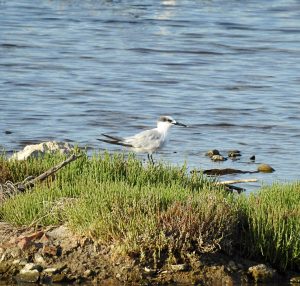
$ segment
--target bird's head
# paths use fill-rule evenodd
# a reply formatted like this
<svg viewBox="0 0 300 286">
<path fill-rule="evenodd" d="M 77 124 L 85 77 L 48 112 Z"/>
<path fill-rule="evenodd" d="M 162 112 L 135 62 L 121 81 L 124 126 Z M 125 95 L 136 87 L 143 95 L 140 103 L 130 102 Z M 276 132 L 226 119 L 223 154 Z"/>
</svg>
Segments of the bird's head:
<svg viewBox="0 0 300 286">
<path fill-rule="evenodd" d="M 188 127 L 188 126 L 175 120 L 170 116 L 162 116 L 158 118 L 157 124 L 158 128 L 169 128 L 173 125 L 183 126 L 184 127 Z"/>
</svg>

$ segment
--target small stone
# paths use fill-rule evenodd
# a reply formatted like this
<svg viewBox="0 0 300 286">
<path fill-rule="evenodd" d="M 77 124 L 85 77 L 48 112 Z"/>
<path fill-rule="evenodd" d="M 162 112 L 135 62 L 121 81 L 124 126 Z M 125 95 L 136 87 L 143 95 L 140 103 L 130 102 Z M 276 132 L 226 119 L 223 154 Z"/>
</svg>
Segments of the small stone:
<svg viewBox="0 0 300 286">
<path fill-rule="evenodd" d="M 53 274 L 52 278 L 52 282 L 54 283 L 63 282 L 67 280 L 66 274 L 62 273 L 57 273 L 59 274 Z"/>
<path fill-rule="evenodd" d="M 228 152 L 228 156 L 229 158 L 233 158 L 240 157 L 241 156 L 241 152 L 238 150 L 231 150 L 229 151 Z"/>
<path fill-rule="evenodd" d="M 234 261 L 230 260 L 232 261 L 229 261 L 228 266 L 232 271 L 237 271 L 238 270 L 238 266 L 236 265 Z"/>
<path fill-rule="evenodd" d="M 9 263 L 5 262 L 1 262 L 0 265 L 0 274 L 3 274 L 7 272 L 10 267 Z"/>
<path fill-rule="evenodd" d="M 21 260 L 20 259 L 16 259 L 14 260 L 13 260 L 12 264 L 15 265 L 19 265 Z"/>
<path fill-rule="evenodd" d="M 37 270 L 37 265 L 33 263 L 28 263 L 23 267 L 25 268 L 21 269 L 20 273 L 25 273 L 32 270 Z"/>
<path fill-rule="evenodd" d="M 251 275 L 255 282 L 268 282 L 272 281 L 275 277 L 276 273 L 276 270 L 272 269 L 273 268 L 267 266 L 264 264 L 261 264 L 250 267 L 249 266 L 248 273 Z"/>
<path fill-rule="evenodd" d="M 42 249 L 42 253 L 49 256 L 56 256 L 58 251 L 58 248 L 56 246 L 50 245 L 44 245 Z"/>
<path fill-rule="evenodd" d="M 11 258 L 13 258 L 18 259 L 22 254 L 22 250 L 18 247 L 17 246 L 15 247 L 10 248 L 9 253 Z M 26 262 L 27 264 L 27 261 Z"/>
<path fill-rule="evenodd" d="M 150 269 L 152 268 L 145 267 L 144 270 L 147 274 L 152 274 L 156 273 L 156 270 L 154 269 Z"/>
<path fill-rule="evenodd" d="M 259 172 L 270 173 L 274 172 L 275 171 L 270 165 L 266 164 L 260 164 L 257 169 Z"/>
<path fill-rule="evenodd" d="M 174 265 L 170 265 L 170 269 L 175 272 L 183 271 L 187 270 L 187 265 L 185 264 L 178 264 Z"/>
<path fill-rule="evenodd" d="M 297 277 L 292 277 L 290 280 L 291 283 L 300 283 L 300 276 L 295 276 Z"/>
<path fill-rule="evenodd" d="M 34 259 L 35 263 L 43 265 L 47 264 L 46 263 L 43 257 L 40 253 L 35 253 L 34 255 Z"/>
<path fill-rule="evenodd" d="M 0 263 L 6 260 L 8 255 L 7 252 L 8 251 L 4 251 L 0 254 L 2 254 L 0 258 Z"/>
<path fill-rule="evenodd" d="M 49 274 L 53 274 L 59 271 L 58 270 L 57 268 L 46 268 L 46 270 L 45 268 L 43 272 Z"/>
<path fill-rule="evenodd" d="M 48 232 L 47 233 L 47 237 L 50 238 L 48 237 L 55 239 L 59 239 L 63 240 L 65 238 L 72 237 L 72 233 L 71 232 L 66 226 L 62 225 Z"/>
<path fill-rule="evenodd" d="M 256 158 L 255 155 L 253 155 L 249 158 L 251 161 L 255 161 Z"/>
<path fill-rule="evenodd" d="M 16 277 L 17 282 L 22 283 L 35 283 L 39 280 L 40 276 L 39 271 L 36 269 L 31 270 L 26 272 L 24 270 L 21 274 L 21 271 Z"/>
<path fill-rule="evenodd" d="M 224 161 L 228 160 L 224 157 L 220 155 L 213 155 L 211 158 L 211 160 L 216 161 L 214 162 L 220 161 Z"/>
<path fill-rule="evenodd" d="M 220 155 L 220 152 L 216 149 L 211 150 L 207 151 L 205 155 L 209 157 L 212 157 L 214 155 Z"/>
<path fill-rule="evenodd" d="M 84 271 L 83 275 L 84 277 L 88 277 L 92 275 L 92 270 L 88 269 Z"/>
</svg>

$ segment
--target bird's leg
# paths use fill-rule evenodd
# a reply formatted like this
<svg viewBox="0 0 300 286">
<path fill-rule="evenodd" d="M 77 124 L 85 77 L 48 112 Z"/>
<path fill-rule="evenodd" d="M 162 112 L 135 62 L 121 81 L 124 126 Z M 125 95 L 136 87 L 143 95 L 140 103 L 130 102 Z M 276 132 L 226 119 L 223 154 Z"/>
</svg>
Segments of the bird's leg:
<svg viewBox="0 0 300 286">
<path fill-rule="evenodd" d="M 148 157 L 149 162 L 154 165 L 154 161 L 152 156 L 153 155 L 148 153 L 147 157 Z"/>
<path fill-rule="evenodd" d="M 152 164 L 154 165 L 154 162 L 152 154 L 150 156 Z"/>
</svg>

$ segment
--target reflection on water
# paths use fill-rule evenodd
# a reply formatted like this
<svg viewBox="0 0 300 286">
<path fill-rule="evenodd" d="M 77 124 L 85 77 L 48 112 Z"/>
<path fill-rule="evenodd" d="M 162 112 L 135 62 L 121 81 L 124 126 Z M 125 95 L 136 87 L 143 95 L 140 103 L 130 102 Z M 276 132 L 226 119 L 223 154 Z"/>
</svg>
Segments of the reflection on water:
<svg viewBox="0 0 300 286">
<path fill-rule="evenodd" d="M 185 160 L 190 167 L 205 168 L 228 167 L 254 171 L 260 162 L 269 163 L 276 169 L 275 173 L 254 176 L 267 182 L 299 179 L 300 127 L 299 105 L 300 59 L 300 5 L 298 1 L 252 1 L 248 3 L 233 1 L 198 1 L 186 0 L 142 1 L 37 1 L 14 0 L 1 2 L 0 33 L 0 143 L 7 151 L 16 150 L 31 142 L 39 142 L 43 140 L 68 140 L 97 149 L 121 150 L 117 147 L 104 145 L 95 139 L 103 132 L 126 136 L 155 125 L 158 115 L 167 114 L 190 125 L 189 129 L 174 128 L 168 147 L 155 157 L 176 164 L 182 164 Z M 231 149 L 240 149 L 243 155 L 241 160 L 215 164 L 203 155 L 208 149 L 220 149 L 224 154 Z M 252 164 L 248 158 L 256 154 L 257 162 Z M 249 187 L 255 189 L 258 184 Z"/>
</svg>

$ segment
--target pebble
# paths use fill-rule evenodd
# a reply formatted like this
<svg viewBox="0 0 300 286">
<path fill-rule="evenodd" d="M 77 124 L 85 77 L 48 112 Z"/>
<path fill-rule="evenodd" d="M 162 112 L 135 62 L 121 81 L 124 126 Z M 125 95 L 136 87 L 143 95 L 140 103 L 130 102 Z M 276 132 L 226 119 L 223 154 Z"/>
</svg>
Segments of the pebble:
<svg viewBox="0 0 300 286">
<path fill-rule="evenodd" d="M 84 277 L 88 277 L 92 275 L 92 270 L 88 269 L 84 271 L 83 275 Z"/>
<path fill-rule="evenodd" d="M 175 272 L 183 271 L 187 270 L 187 265 L 185 264 L 178 264 L 174 265 L 170 265 L 170 269 Z"/>
<path fill-rule="evenodd" d="M 27 283 L 35 283 L 39 280 L 40 276 L 40 274 L 38 270 L 36 269 L 31 270 L 26 272 L 23 271 L 21 274 L 21 272 L 16 276 L 16 280 L 20 283 L 20 282 Z"/>
<path fill-rule="evenodd" d="M 241 156 L 241 152 L 238 150 L 231 150 L 229 151 L 228 152 L 228 156 L 229 158 L 233 158 L 240 157 Z"/>
<path fill-rule="evenodd" d="M 53 283 L 62 282 L 66 281 L 66 274 L 62 273 L 56 273 L 58 274 L 53 274 L 52 277 L 52 281 Z"/>
<path fill-rule="evenodd" d="M 20 271 L 16 278 L 17 281 L 23 283 L 35 283 L 39 280 L 40 276 L 40 272 L 42 271 L 42 267 L 41 266 L 34 263 L 27 263 Z"/>
<path fill-rule="evenodd" d="M 7 272 L 10 268 L 10 267 L 9 263 L 5 262 L 1 262 L 0 265 L 0 278 L 2 273 L 3 274 Z"/>
<path fill-rule="evenodd" d="M 248 268 L 248 273 L 251 275 L 255 282 L 268 282 L 273 281 L 277 273 L 276 270 L 272 269 L 272 268 L 267 266 L 264 264 L 259 264 Z"/>
<path fill-rule="evenodd" d="M 43 254 L 51 256 L 56 256 L 58 252 L 58 248 L 56 246 L 52 245 L 44 245 L 42 249 Z"/>
<path fill-rule="evenodd" d="M 43 272 L 48 274 L 52 274 L 59 271 L 58 270 L 57 268 L 46 268 L 46 270 L 45 268 Z"/>
<path fill-rule="evenodd" d="M 295 276 L 297 277 L 292 277 L 290 280 L 291 283 L 300 283 L 300 276 Z"/>
<path fill-rule="evenodd" d="M 47 264 L 46 263 L 42 255 L 38 253 L 35 253 L 34 255 L 34 259 L 35 263 L 43 265 Z"/>
<path fill-rule="evenodd" d="M 20 273 L 24 273 L 32 270 L 37 270 L 38 266 L 36 264 L 32 263 L 28 263 L 23 267 L 25 268 L 21 269 Z"/>
<path fill-rule="evenodd" d="M 216 161 L 214 162 L 220 161 L 224 161 L 228 160 L 224 157 L 220 155 L 213 155 L 211 158 L 211 160 Z"/>
<path fill-rule="evenodd" d="M 274 169 L 269 165 L 267 164 L 260 164 L 257 169 L 259 172 L 270 173 L 274 172 L 276 170 Z"/>
<path fill-rule="evenodd" d="M 220 152 L 216 149 L 211 150 L 207 151 L 205 155 L 209 157 L 211 157 L 215 155 L 220 155 Z"/>
<path fill-rule="evenodd" d="M 145 267 L 144 270 L 146 273 L 152 274 L 156 272 L 155 269 L 150 269 L 152 268 Z"/>
<path fill-rule="evenodd" d="M 230 262 L 229 260 L 228 267 L 231 269 L 229 270 L 236 271 L 238 270 L 238 267 L 235 262 L 231 260 Z"/>
</svg>

